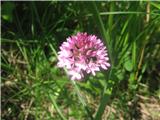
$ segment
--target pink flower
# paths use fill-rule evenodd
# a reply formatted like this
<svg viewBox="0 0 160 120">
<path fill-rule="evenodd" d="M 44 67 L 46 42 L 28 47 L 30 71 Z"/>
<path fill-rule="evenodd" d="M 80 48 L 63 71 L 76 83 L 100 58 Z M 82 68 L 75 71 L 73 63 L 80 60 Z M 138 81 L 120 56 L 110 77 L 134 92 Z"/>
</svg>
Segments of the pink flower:
<svg viewBox="0 0 160 120">
<path fill-rule="evenodd" d="M 58 67 L 64 67 L 67 69 L 68 73 L 72 80 L 80 80 L 84 78 L 85 76 L 85 74 L 90 74 L 91 72 L 94 76 L 96 75 L 96 71 L 100 71 L 100 69 L 104 69 L 107 70 L 109 66 L 110 68 L 109 60 L 106 48 L 100 39 L 99 39 L 94 35 L 89 35 L 86 33 L 77 33 L 77 35 L 75 36 L 68 37 L 66 42 L 63 42 L 61 46 L 60 45 L 60 50 L 58 53 Z"/>
</svg>

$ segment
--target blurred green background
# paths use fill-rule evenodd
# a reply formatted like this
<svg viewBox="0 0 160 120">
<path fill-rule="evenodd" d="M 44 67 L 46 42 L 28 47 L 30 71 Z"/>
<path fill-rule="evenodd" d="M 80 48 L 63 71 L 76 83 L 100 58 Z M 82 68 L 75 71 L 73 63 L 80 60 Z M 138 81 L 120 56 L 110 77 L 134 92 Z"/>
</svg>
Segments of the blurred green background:
<svg viewBox="0 0 160 120">
<path fill-rule="evenodd" d="M 127 120 L 132 119 L 139 120 L 160 120 L 160 43 L 160 2 L 143 1 L 131 2 L 86 2 L 88 1 L 71 2 L 63 1 L 15 2 L 3 1 L 1 4 L 1 95 L 1 114 L 2 120 L 90 120 Z M 78 32 L 86 32 L 90 34 L 94 34 L 101 38 L 107 47 L 110 56 L 111 68 L 107 71 L 98 72 L 96 76 L 87 76 L 85 81 L 79 82 L 69 80 L 64 69 L 57 68 L 57 51 L 59 51 L 59 46 L 65 41 L 67 37 L 75 34 Z"/>
</svg>

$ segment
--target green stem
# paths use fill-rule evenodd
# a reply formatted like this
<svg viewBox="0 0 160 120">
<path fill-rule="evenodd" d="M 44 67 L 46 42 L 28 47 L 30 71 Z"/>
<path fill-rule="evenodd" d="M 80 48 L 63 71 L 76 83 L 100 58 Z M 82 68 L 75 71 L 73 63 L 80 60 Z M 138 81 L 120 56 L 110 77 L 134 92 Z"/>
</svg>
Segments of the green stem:
<svg viewBox="0 0 160 120">
<path fill-rule="evenodd" d="M 75 89 L 76 92 L 78 96 L 78 98 L 81 103 L 86 111 L 87 115 L 88 114 L 90 118 L 90 120 L 93 120 L 93 118 L 90 112 L 84 99 L 81 94 L 79 89 L 75 81 L 74 80 L 70 80 Z M 50 43 L 49 44 L 49 45 L 56 57 L 58 57 L 58 56 L 56 51 Z M 65 73 L 67 74 L 67 70 L 64 68 Z"/>
<path fill-rule="evenodd" d="M 86 102 L 84 100 L 83 96 L 82 96 L 78 87 L 76 83 L 76 81 L 72 80 L 70 80 L 75 89 L 76 92 L 81 103 L 86 111 L 87 115 L 88 114 L 90 118 L 90 120 L 93 120 L 92 113 L 91 115 L 90 111 L 87 106 Z M 64 69 L 67 75 L 67 71 L 64 67 Z"/>
</svg>

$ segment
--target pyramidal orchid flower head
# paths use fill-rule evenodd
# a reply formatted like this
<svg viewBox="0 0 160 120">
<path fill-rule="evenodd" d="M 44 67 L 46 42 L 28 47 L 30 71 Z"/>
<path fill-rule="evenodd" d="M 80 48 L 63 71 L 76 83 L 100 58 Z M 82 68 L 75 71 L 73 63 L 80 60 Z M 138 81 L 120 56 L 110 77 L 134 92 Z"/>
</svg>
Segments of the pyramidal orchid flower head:
<svg viewBox="0 0 160 120">
<path fill-rule="evenodd" d="M 95 76 L 97 71 L 99 71 L 102 69 L 103 69 L 107 70 L 110 66 L 109 59 L 106 48 L 100 39 L 99 39 L 94 35 L 89 35 L 86 33 L 77 33 L 77 35 L 69 37 L 68 37 L 66 42 L 63 42 L 61 46 L 60 45 L 60 50 L 58 53 L 58 67 L 62 67 L 66 68 L 68 73 L 67 73 L 71 78 L 71 80 L 82 80 L 85 76 L 86 74 L 90 74 L 90 73 Z"/>
</svg>

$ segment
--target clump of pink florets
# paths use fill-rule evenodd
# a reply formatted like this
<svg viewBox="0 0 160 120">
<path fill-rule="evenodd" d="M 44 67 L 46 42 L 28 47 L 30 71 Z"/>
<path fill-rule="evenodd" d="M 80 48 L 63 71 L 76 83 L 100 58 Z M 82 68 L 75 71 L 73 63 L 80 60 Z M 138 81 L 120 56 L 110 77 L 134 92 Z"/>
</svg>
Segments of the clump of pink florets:
<svg viewBox="0 0 160 120">
<path fill-rule="evenodd" d="M 58 67 L 64 67 L 67 69 L 68 73 L 72 80 L 80 80 L 84 78 L 85 74 L 90 74 L 91 72 L 94 76 L 96 75 L 95 71 L 100 71 L 100 69 L 104 69 L 107 70 L 109 66 L 110 68 L 109 60 L 106 48 L 100 39 L 99 39 L 94 35 L 89 35 L 86 33 L 77 33 L 77 35 L 69 37 L 68 37 L 66 42 L 63 42 L 61 46 L 60 45 L 60 50 L 58 53 Z"/>
</svg>

